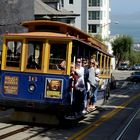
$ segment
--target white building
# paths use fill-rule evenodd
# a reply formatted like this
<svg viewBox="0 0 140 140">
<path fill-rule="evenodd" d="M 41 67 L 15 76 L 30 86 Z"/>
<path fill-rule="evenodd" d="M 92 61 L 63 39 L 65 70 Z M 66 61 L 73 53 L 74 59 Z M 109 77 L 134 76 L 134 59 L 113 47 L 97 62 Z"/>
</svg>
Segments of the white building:
<svg viewBox="0 0 140 140">
<path fill-rule="evenodd" d="M 63 7 L 69 11 L 71 11 L 77 14 L 81 14 L 80 15 L 79 17 L 76 17 L 75 23 L 75 27 L 79 27 L 77 28 L 81 29 L 86 32 L 92 34 L 90 35 L 101 34 L 103 39 L 108 38 L 110 34 L 110 28 L 109 28 L 111 20 L 110 22 L 110 0 L 60 0 L 62 4 Z"/>
</svg>

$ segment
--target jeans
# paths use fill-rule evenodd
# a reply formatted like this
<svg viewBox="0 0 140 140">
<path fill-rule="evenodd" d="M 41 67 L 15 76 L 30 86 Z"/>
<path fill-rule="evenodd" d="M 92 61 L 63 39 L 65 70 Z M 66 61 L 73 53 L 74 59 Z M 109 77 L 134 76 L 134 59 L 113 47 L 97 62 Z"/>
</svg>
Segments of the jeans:
<svg viewBox="0 0 140 140">
<path fill-rule="evenodd" d="M 90 102 L 94 104 L 96 103 L 97 99 L 97 95 L 98 87 L 95 87 L 91 85 L 90 95 L 91 101 Z"/>
<path fill-rule="evenodd" d="M 97 101 L 97 98 L 98 88 L 97 86 L 96 88 L 93 95 L 92 102 L 94 105 Z"/>
</svg>

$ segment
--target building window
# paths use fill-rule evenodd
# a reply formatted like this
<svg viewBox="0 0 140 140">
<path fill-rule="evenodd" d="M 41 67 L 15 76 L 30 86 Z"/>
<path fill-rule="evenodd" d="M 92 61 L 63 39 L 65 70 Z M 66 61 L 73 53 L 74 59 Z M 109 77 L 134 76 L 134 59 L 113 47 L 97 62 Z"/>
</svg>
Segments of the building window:
<svg viewBox="0 0 140 140">
<path fill-rule="evenodd" d="M 102 11 L 89 11 L 88 14 L 89 14 L 88 19 L 91 20 L 102 20 Z"/>
<path fill-rule="evenodd" d="M 89 24 L 88 27 L 88 32 L 91 33 L 98 33 L 99 25 L 97 24 Z"/>
<path fill-rule="evenodd" d="M 73 0 L 69 0 L 69 4 L 73 4 Z"/>
<path fill-rule="evenodd" d="M 102 0 L 89 0 L 89 7 L 98 6 L 102 6 Z"/>
</svg>

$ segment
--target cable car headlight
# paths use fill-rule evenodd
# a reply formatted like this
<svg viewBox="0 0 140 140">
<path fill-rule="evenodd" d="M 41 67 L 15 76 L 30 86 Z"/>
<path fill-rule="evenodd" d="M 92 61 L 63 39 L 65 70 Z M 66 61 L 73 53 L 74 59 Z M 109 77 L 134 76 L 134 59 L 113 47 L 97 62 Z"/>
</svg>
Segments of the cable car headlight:
<svg viewBox="0 0 140 140">
<path fill-rule="evenodd" d="M 34 84 L 30 84 L 28 89 L 29 89 L 30 92 L 34 92 L 36 88 Z"/>
</svg>

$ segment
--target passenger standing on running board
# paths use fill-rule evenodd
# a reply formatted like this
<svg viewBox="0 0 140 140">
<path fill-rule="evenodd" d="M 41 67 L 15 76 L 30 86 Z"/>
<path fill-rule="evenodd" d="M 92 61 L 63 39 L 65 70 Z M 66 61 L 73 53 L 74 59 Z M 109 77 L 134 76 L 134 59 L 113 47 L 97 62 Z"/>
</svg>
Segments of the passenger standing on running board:
<svg viewBox="0 0 140 140">
<path fill-rule="evenodd" d="M 84 107 L 83 114 L 86 114 L 88 110 L 87 111 L 88 105 L 87 106 L 88 103 L 88 98 L 89 90 L 88 92 L 89 88 L 89 85 L 88 80 L 89 76 L 88 63 L 87 59 L 83 58 L 82 61 L 82 65 L 84 68 L 84 80 L 85 86 L 84 99 Z"/>
<path fill-rule="evenodd" d="M 95 104 L 97 100 L 97 96 L 98 95 L 94 94 L 96 89 L 96 85 L 95 74 L 95 60 L 93 59 L 90 60 L 89 69 L 89 76 L 88 80 L 90 84 L 90 88 L 89 99 L 89 109 L 95 109 L 95 107 L 96 109 Z"/>
<path fill-rule="evenodd" d="M 77 112 L 82 113 L 82 112 L 84 108 L 84 94 L 85 90 L 84 75 L 84 68 L 82 66 L 81 59 L 79 58 L 77 58 L 76 65 L 76 69 L 75 70 L 79 77 L 78 76 L 77 82 L 75 86 L 76 91 L 75 92 L 75 98 L 77 106 L 76 104 L 76 106 Z"/>
</svg>

